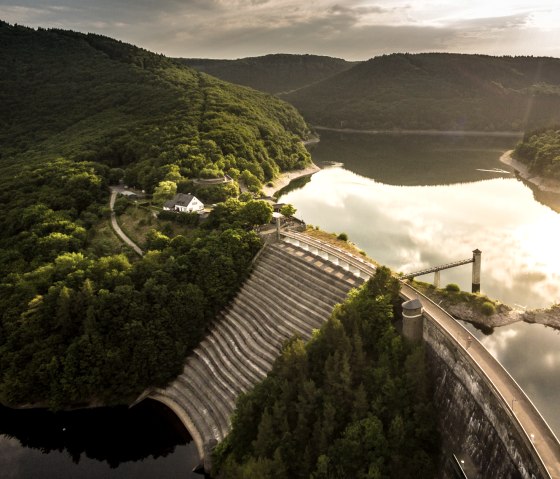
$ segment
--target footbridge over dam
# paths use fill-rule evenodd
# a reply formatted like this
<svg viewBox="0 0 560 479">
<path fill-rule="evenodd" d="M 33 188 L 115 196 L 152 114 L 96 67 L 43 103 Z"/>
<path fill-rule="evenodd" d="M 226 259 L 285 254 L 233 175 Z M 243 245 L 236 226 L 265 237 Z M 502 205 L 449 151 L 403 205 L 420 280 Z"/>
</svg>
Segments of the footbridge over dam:
<svg viewBox="0 0 560 479">
<path fill-rule="evenodd" d="M 211 331 L 187 359 L 182 374 L 166 388 L 149 391 L 146 397 L 162 402 L 175 412 L 192 436 L 207 471 L 211 469 L 211 451 L 229 432 L 236 398 L 262 380 L 271 369 L 284 341 L 296 333 L 306 339 L 329 317 L 335 304 L 342 301 L 350 289 L 361 284 L 373 274 L 375 267 L 361 258 L 300 233 L 281 231 L 281 240 L 266 245 L 261 252 L 248 279 L 230 305 L 220 314 Z M 401 291 L 402 299 L 417 307 L 410 315 L 407 309 L 403 323 L 403 333 L 411 332 L 425 342 L 435 387 L 434 399 L 438 411 L 443 450 L 441 469 L 443 478 L 543 478 L 560 479 L 560 444 L 544 420 L 520 387 L 480 343 L 451 316 L 403 281 Z"/>
</svg>

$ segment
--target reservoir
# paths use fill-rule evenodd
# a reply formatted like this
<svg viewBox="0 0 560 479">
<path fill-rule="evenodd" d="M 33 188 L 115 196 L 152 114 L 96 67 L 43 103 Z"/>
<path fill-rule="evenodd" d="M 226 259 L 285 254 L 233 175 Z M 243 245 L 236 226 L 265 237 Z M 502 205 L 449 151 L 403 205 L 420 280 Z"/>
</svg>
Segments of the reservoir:
<svg viewBox="0 0 560 479">
<path fill-rule="evenodd" d="M 327 231 L 348 234 L 350 240 L 371 257 L 396 271 L 410 272 L 471 257 L 475 248 L 482 250 L 482 292 L 512 306 L 533 308 L 549 306 L 560 301 L 560 252 L 558 248 L 560 233 L 560 215 L 534 199 L 532 190 L 519 181 L 499 160 L 503 152 L 514 147 L 517 139 L 485 137 L 345 134 L 321 131 L 321 140 L 312 151 L 313 161 L 324 168 L 297 188 L 284 193 L 279 201 L 293 204 L 297 209 L 296 216 Z M 517 323 L 496 329 L 489 336 L 467 326 L 503 365 L 530 397 L 556 434 L 560 437 L 560 333 L 546 326 Z M 471 287 L 471 264 L 441 272 L 441 284 L 456 283 L 469 292 Z M 433 274 L 417 278 L 422 281 L 433 282 Z"/>
<path fill-rule="evenodd" d="M 377 135 L 321 133 L 321 142 L 312 149 L 313 160 L 324 169 L 282 196 L 281 201 L 292 203 L 298 210 L 296 216 L 327 231 L 344 233 L 371 257 L 397 271 L 407 272 L 471 257 L 475 248 L 482 250 L 482 292 L 509 304 L 532 308 L 547 306 L 560 300 L 560 256 L 557 245 L 560 234 L 560 215 L 534 199 L 533 192 L 513 176 L 499 161 L 500 154 L 514 146 L 516 140 L 510 138 L 395 135 Z M 190 471 L 198 464 L 196 447 L 175 415 L 159 403 L 146 401 L 133 408 L 112 408 L 57 414 L 38 411 L 16 411 L 0 408 L 0 468 L 2 478 L 120 478 L 202 478 Z M 560 334 L 541 325 L 517 324 L 496 329 L 489 335 L 467 326 L 506 368 L 524 389 L 556 433 L 560 436 L 560 381 L 557 376 L 560 365 Z M 441 272 L 442 285 L 453 282 L 470 291 L 471 265 Z M 431 281 L 433 276 L 423 276 L 420 280 Z"/>
</svg>

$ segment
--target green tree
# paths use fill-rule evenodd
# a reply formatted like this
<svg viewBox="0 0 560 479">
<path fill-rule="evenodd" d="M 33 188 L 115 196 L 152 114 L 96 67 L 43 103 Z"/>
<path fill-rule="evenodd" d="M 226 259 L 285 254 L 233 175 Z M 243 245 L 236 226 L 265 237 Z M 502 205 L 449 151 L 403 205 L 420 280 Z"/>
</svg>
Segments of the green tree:
<svg viewBox="0 0 560 479">
<path fill-rule="evenodd" d="M 251 200 L 243 205 L 239 213 L 240 218 L 243 223 L 249 226 L 254 226 L 266 224 L 270 222 L 272 218 L 273 209 L 269 202 L 261 200 Z"/>
<path fill-rule="evenodd" d="M 166 201 L 172 199 L 175 195 L 177 191 L 177 184 L 173 181 L 166 180 L 164 181 L 160 181 L 158 185 L 155 189 L 153 195 L 153 201 L 157 204 L 162 204 Z"/>
<path fill-rule="evenodd" d="M 291 217 L 294 216 L 297 210 L 294 206 L 290 204 L 286 204 L 281 207 L 280 212 L 283 215 L 287 217 Z"/>
</svg>

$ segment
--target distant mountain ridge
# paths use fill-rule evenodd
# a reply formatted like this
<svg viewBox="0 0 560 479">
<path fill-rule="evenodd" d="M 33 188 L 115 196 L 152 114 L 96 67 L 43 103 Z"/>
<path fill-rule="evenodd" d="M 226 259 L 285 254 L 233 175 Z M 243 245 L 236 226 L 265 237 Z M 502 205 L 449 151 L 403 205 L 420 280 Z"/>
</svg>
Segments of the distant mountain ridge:
<svg viewBox="0 0 560 479">
<path fill-rule="evenodd" d="M 521 130 L 560 122 L 560 59 L 536 57 L 496 57 L 477 55 L 427 53 L 423 54 L 393 54 L 376 57 L 314 84 L 281 96 L 297 107 L 307 120 L 316 125 L 338 128 L 373 129 L 425 129 L 448 130 Z"/>
<path fill-rule="evenodd" d="M 250 87 L 255 89 L 274 94 L 290 92 L 325 79 L 350 68 L 357 63 L 327 56 L 286 54 L 271 54 L 258 57 L 251 57 L 233 60 L 224 60 L 185 58 L 178 59 L 188 66 L 226 81 Z"/>
</svg>

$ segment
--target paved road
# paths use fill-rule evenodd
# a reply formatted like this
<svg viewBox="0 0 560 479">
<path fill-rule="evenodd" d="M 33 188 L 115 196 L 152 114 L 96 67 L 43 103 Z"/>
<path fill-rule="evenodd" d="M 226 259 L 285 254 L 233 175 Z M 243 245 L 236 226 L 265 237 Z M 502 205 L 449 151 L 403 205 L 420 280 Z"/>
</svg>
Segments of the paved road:
<svg viewBox="0 0 560 479">
<path fill-rule="evenodd" d="M 118 191 L 114 189 L 111 189 L 110 205 L 111 215 L 111 224 L 113 229 L 120 239 L 132 248 L 135 252 L 141 256 L 143 256 L 143 252 L 139 246 L 135 243 L 124 233 L 120 227 L 117 222 L 116 217 L 114 210 L 114 205 L 117 195 Z"/>
<path fill-rule="evenodd" d="M 409 299 L 420 297 L 423 305 L 425 314 L 444 329 L 471 358 L 474 363 L 479 367 L 494 386 L 495 390 L 512 413 L 513 416 L 524 431 L 529 440 L 533 439 L 533 447 L 545 466 L 551 478 L 560 479 L 560 446 L 557 439 L 533 404 L 514 380 L 494 357 L 473 337 L 467 349 L 467 342 L 468 332 L 447 313 L 427 298 L 406 284 L 402 284 L 401 292 Z"/>
</svg>

